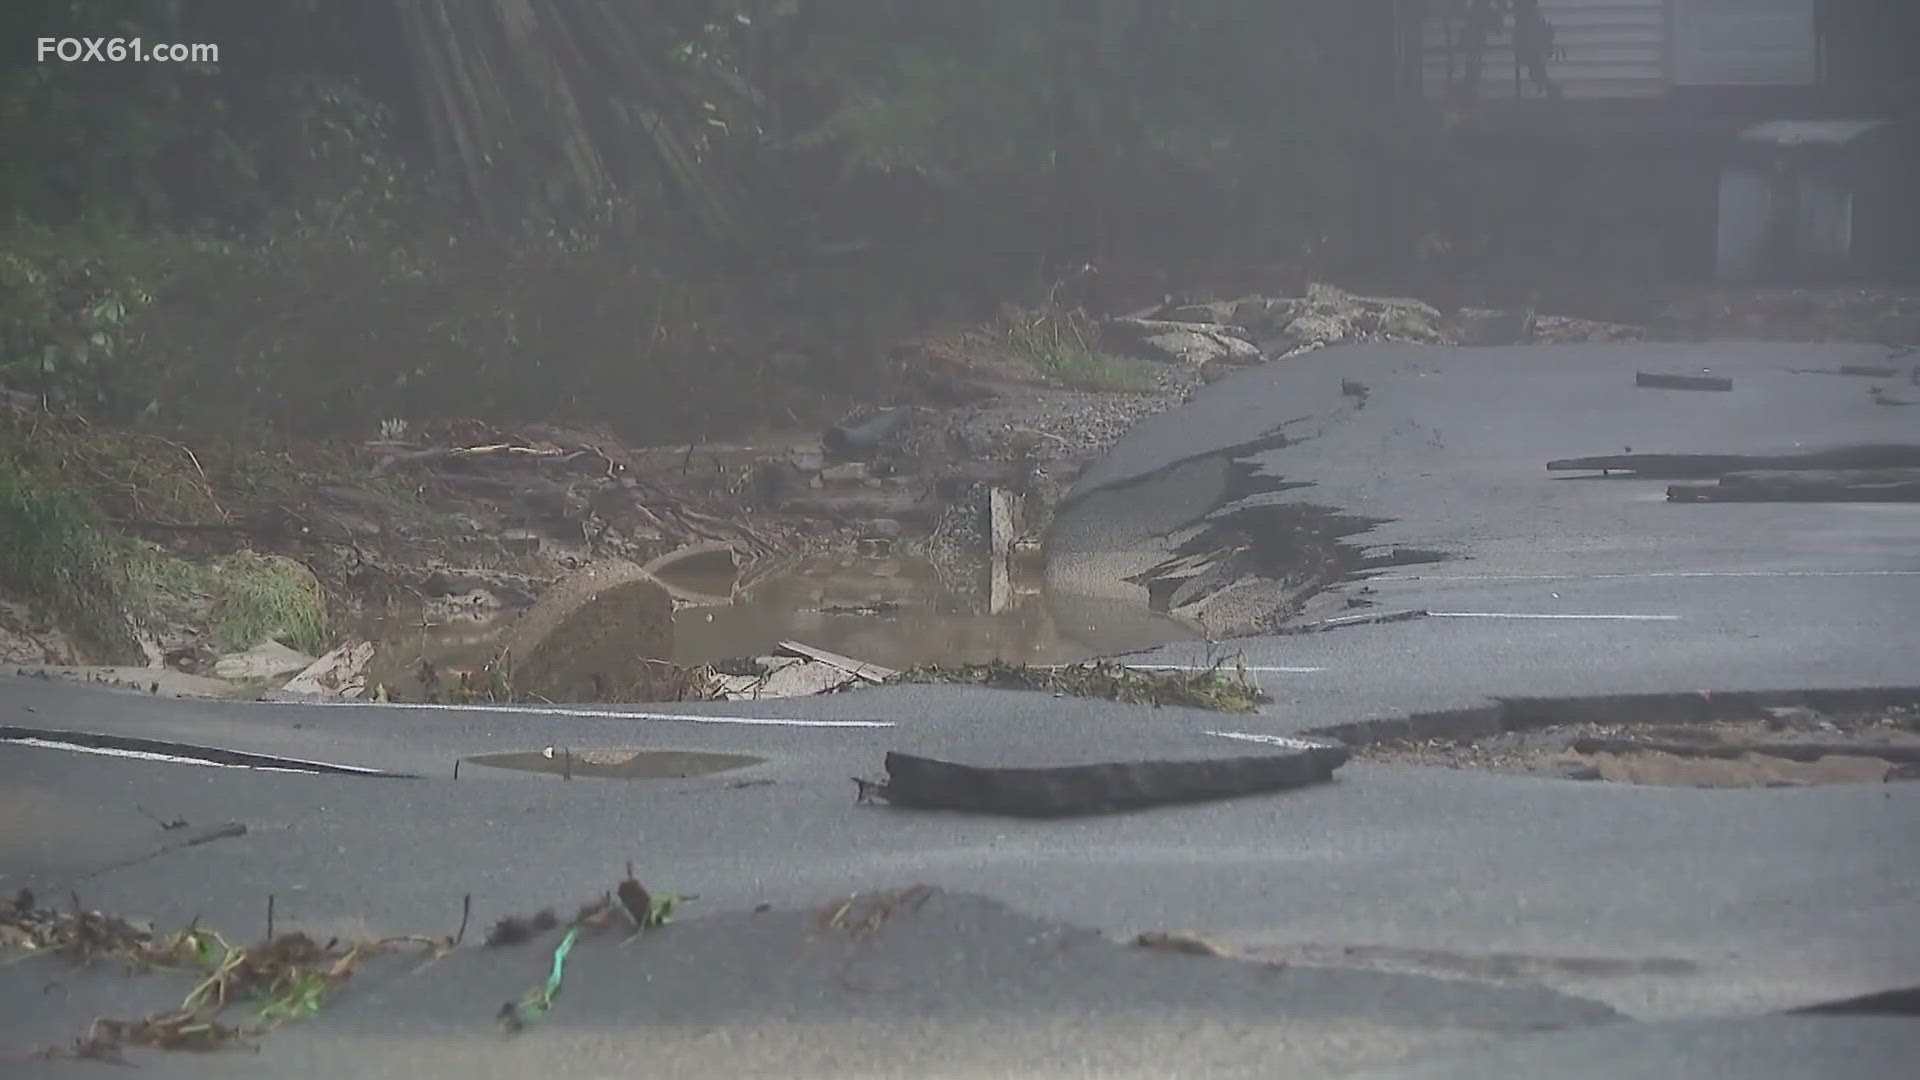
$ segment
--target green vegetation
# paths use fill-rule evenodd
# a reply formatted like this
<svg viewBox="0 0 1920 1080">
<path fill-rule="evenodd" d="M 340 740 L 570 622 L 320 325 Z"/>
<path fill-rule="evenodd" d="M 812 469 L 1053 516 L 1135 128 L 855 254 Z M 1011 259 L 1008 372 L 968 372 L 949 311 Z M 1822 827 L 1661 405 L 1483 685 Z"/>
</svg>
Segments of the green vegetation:
<svg viewBox="0 0 1920 1080">
<path fill-rule="evenodd" d="M 825 405 L 800 392 L 867 386 L 877 360 L 852 359 L 840 386 L 766 386 L 763 360 L 776 343 L 798 341 L 815 354 L 880 358 L 889 337 L 937 322 L 970 324 L 1071 267 L 1097 264 L 1118 290 L 1124 267 L 1291 261 L 1326 235 L 1358 252 L 1383 242 L 1370 185 L 1419 148 L 1376 91 L 1394 82 L 1377 19 L 1317 0 L 1185 0 L 1135 6 L 1086 0 L 990 0 L 959 6 L 880 0 L 694 0 L 690 2 L 299 0 L 268 10 L 227 0 L 155 0 L 134 13 L 116 0 L 20 0 L 0 20 L 22 42 L 49 33 L 218 43 L 218 60 L 183 64 L 40 64 L 28 48 L 0 60 L 0 113 L 10 144 L 0 175 L 0 384 L 97 417 L 224 431 L 252 423 L 305 434 L 372 433 L 384 419 L 462 416 L 604 420 L 663 442 L 753 428 Z M 1090 354 L 1074 314 L 1001 328 L 1041 370 L 1076 385 L 1129 387 L 1141 376 Z"/>
<path fill-rule="evenodd" d="M 1251 712 L 1271 698 L 1248 677 L 1243 664 L 1222 659 L 1202 671 L 1165 671 L 1136 668 L 1105 660 L 1047 668 L 995 661 L 987 664 L 918 666 L 899 673 L 893 681 L 915 683 L 964 683 L 1004 689 L 1032 690 L 1072 696 L 1160 706 L 1171 705 L 1240 713 Z"/>
<path fill-rule="evenodd" d="M 324 592 L 310 571 L 292 559 L 242 550 L 221 559 L 211 570 L 212 602 L 212 628 L 216 644 L 224 651 L 240 651 L 272 639 L 315 656 L 326 651 L 332 640 Z"/>
<path fill-rule="evenodd" d="M 321 944 L 300 931 L 274 935 L 269 905 L 269 939 L 250 947 L 236 947 L 219 934 L 196 925 L 164 937 L 117 917 L 80 908 L 77 898 L 69 911 L 37 907 L 32 892 L 24 890 L 0 908 L 0 952 L 55 955 L 81 965 L 116 959 L 136 970 L 160 969 L 204 975 L 177 1008 L 162 1009 L 134 1020 L 99 1019 L 66 1046 L 43 1049 L 38 1056 L 128 1064 L 123 1051 L 129 1046 L 168 1050 L 208 1051 L 254 1047 L 257 1038 L 278 1024 L 315 1016 L 331 993 L 370 958 L 408 952 L 434 960 L 458 946 L 466 928 L 449 937 L 411 937 Z M 225 1023 L 231 1009 L 252 1005 L 253 1023 Z"/>
<path fill-rule="evenodd" d="M 1142 390 L 1152 386 L 1151 371 L 1140 363 L 1104 356 L 1093 347 L 1094 332 L 1086 313 L 1052 306 L 1032 310 L 1009 305 L 999 318 L 978 334 L 984 345 L 1030 364 L 1043 375 L 1074 388 L 1097 390 Z"/>
<path fill-rule="evenodd" d="M 127 616 L 128 574 L 124 545 L 106 528 L 96 509 L 81 497 L 65 490 L 34 488 L 20 473 L 0 468 L 0 585 L 11 594 L 42 602 L 107 662 L 130 663 L 142 657 Z"/>
</svg>

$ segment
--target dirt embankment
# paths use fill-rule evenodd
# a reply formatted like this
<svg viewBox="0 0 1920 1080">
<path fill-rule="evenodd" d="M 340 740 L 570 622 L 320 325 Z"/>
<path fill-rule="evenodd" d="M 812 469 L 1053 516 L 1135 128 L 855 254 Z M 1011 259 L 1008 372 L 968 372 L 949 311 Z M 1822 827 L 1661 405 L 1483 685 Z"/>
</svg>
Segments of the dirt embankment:
<svg viewBox="0 0 1920 1080">
<path fill-rule="evenodd" d="M 1174 298 L 1128 317 L 1098 321 L 1061 309 L 1008 310 L 990 327 L 901 341 L 889 351 L 884 373 L 834 426 L 765 431 L 724 443 L 633 446 L 601 428 L 558 422 L 507 428 L 464 418 L 412 425 L 391 421 L 360 439 L 246 444 L 96 428 L 11 392 L 0 408 L 0 464 L 13 480 L 8 519 L 41 539 L 36 562 L 15 557 L 0 590 L 0 662 L 11 664 L 139 663 L 199 674 L 258 681 L 295 659 L 280 653 L 233 660 L 272 640 L 307 656 L 352 635 L 368 615 L 398 606 L 428 622 L 527 607 L 561 574 L 610 558 L 642 565 L 687 548 L 723 553 L 735 567 L 767 567 L 785 558 L 823 552 L 924 556 L 941 569 L 958 595 L 983 606 L 1002 602 L 1008 564 L 1034 563 L 1054 506 L 1079 473 L 1136 422 L 1238 366 L 1277 360 L 1341 342 L 1389 340 L 1476 345 L 1742 336 L 1920 341 L 1920 290 L 1695 294 L 1671 301 L 1648 325 L 1592 321 L 1522 309 L 1441 311 L 1418 300 L 1364 297 L 1316 284 L 1297 297 Z M 52 493 L 75 493 L 96 512 L 67 519 Z"/>
</svg>

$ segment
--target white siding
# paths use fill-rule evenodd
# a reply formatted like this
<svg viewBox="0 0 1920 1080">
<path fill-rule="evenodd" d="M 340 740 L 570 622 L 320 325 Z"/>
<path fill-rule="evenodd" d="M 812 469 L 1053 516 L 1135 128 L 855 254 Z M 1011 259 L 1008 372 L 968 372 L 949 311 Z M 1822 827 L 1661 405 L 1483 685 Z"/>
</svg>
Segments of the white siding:
<svg viewBox="0 0 1920 1080">
<path fill-rule="evenodd" d="M 1668 0 L 1540 0 L 1540 11 L 1555 28 L 1555 44 L 1565 58 L 1549 60 L 1547 72 L 1569 99 L 1656 97 L 1667 91 Z M 1509 27 L 1488 39 L 1481 81 L 1482 100 L 1495 101 L 1514 98 L 1514 61 Z M 1438 99 L 1447 92 L 1447 42 L 1439 20 L 1429 19 L 1424 29 L 1424 81 L 1427 97 Z M 1454 57 L 1454 79 L 1462 77 L 1463 59 Z M 1538 98 L 1541 91 L 1522 81 L 1525 95 Z"/>
<path fill-rule="evenodd" d="M 1678 86 L 1721 86 L 1810 85 L 1816 81 L 1815 40 L 1813 29 L 1815 0 L 1674 0 L 1673 81 Z"/>
</svg>

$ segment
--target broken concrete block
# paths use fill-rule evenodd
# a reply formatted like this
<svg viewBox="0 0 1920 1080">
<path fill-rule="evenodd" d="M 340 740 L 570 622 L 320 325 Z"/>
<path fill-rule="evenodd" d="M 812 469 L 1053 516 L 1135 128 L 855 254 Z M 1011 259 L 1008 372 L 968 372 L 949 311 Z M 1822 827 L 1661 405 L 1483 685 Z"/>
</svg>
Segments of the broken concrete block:
<svg viewBox="0 0 1920 1080">
<path fill-rule="evenodd" d="M 223 655 L 214 662 L 214 674 L 221 678 L 236 680 L 266 678 L 303 671 L 316 662 L 316 658 L 278 642 L 269 640 L 244 651 Z"/>
<path fill-rule="evenodd" d="M 532 695 L 556 702 L 601 700 L 613 692 L 644 699 L 645 687 L 661 666 L 648 661 L 671 660 L 673 640 L 673 603 L 669 594 L 642 567 L 620 560 L 604 560 L 561 578 L 509 629 L 503 640 L 509 680 L 516 695 Z"/>
<path fill-rule="evenodd" d="M 866 480 L 869 474 L 868 466 L 863 462 L 851 461 L 825 467 L 820 471 L 819 478 L 823 483 L 834 484 L 854 484 Z"/>
<path fill-rule="evenodd" d="M 1241 337 L 1239 330 L 1215 324 L 1179 322 L 1136 318 L 1109 319 L 1099 327 L 1101 347 L 1111 352 L 1167 362 L 1187 363 L 1197 366 L 1213 360 L 1247 364 L 1258 363 L 1263 357 L 1258 347 Z"/>
<path fill-rule="evenodd" d="M 366 688 L 366 672 L 375 652 L 374 644 L 365 640 L 341 645 L 323 656 L 282 686 L 276 696 L 311 697 L 334 699 L 355 699 L 361 697 Z"/>
</svg>

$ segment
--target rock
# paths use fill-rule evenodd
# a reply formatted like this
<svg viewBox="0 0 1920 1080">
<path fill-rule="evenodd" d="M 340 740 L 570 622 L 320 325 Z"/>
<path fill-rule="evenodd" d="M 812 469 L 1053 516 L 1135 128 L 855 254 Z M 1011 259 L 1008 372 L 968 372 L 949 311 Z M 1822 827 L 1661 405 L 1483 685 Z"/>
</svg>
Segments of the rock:
<svg viewBox="0 0 1920 1080">
<path fill-rule="evenodd" d="M 499 535 L 500 544 L 511 554 L 526 555 L 537 554 L 541 547 L 541 536 L 530 529 L 509 529 Z"/>
<path fill-rule="evenodd" d="M 1792 730 L 1809 731 L 1820 730 L 1831 725 L 1823 714 L 1811 708 L 1792 706 L 1788 707 L 1771 707 L 1763 710 L 1768 716 L 1768 727 L 1773 730 Z"/>
<path fill-rule="evenodd" d="M 421 577 L 421 591 L 429 597 L 466 594 L 483 590 L 512 603 L 531 603 L 546 583 L 533 576 L 476 568 L 433 567 Z"/>
<path fill-rule="evenodd" d="M 672 598 L 642 567 L 621 560 L 604 560 L 568 574 L 552 585 L 503 637 L 510 682 L 515 694 L 557 701 L 603 700 L 611 694 L 644 700 L 660 665 L 673 654 Z"/>
<path fill-rule="evenodd" d="M 906 427 L 913 414 L 912 409 L 900 407 L 880 410 L 876 415 L 862 421 L 844 420 L 829 427 L 822 437 L 822 446 L 830 453 L 841 456 L 874 452 Z"/>
<path fill-rule="evenodd" d="M 1231 323 L 1258 333 L 1274 328 L 1270 324 L 1271 312 L 1275 302 L 1264 297 L 1252 296 L 1235 302 L 1232 309 Z"/>
<path fill-rule="evenodd" d="M 1542 315 L 1535 319 L 1531 340 L 1540 343 L 1570 343 L 1636 341 L 1645 340 L 1648 334 L 1645 328 L 1624 324 L 1582 319 L 1560 316 Z"/>
<path fill-rule="evenodd" d="M 353 699 L 361 697 L 366 689 L 366 671 L 374 655 L 375 647 L 372 642 L 360 641 L 341 645 L 317 660 L 280 688 L 276 695 L 298 698 Z"/>
<path fill-rule="evenodd" d="M 756 700 L 807 696 L 834 691 L 860 681 L 857 677 L 843 670 L 821 662 L 787 657 L 756 658 L 764 667 L 764 672 L 756 674 L 720 675 L 716 680 L 723 697 L 730 700 Z"/>
<path fill-rule="evenodd" d="M 1441 343 L 1446 336 L 1439 327 L 1440 319 L 1438 313 L 1422 304 L 1420 307 L 1396 307 L 1380 313 L 1377 333 L 1386 340 L 1425 343 Z"/>
<path fill-rule="evenodd" d="M 862 522 L 859 527 L 859 535 L 861 539 L 897 539 L 904 535 L 905 527 L 899 520 L 891 518 L 874 518 Z"/>
<path fill-rule="evenodd" d="M 1493 347 L 1517 344 L 1524 342 L 1527 313 L 1522 311 L 1475 308 L 1462 308 L 1448 322 L 1447 327 L 1458 345 L 1473 347 Z"/>
<path fill-rule="evenodd" d="M 856 484 L 867 479 L 869 474 L 868 466 L 864 462 L 852 461 L 825 467 L 818 474 L 823 484 Z"/>
<path fill-rule="evenodd" d="M 269 640 L 245 651 L 221 656 L 214 663 L 213 672 L 217 677 L 233 680 L 268 678 L 293 672 L 301 672 L 315 663 L 315 658 L 278 642 Z"/>
<path fill-rule="evenodd" d="M 1111 319 L 1100 325 L 1101 346 L 1113 352 L 1166 362 L 1188 363 L 1197 366 L 1216 359 L 1240 363 L 1258 363 L 1263 358 L 1260 349 L 1233 330 L 1220 325 L 1135 318 Z"/>
<path fill-rule="evenodd" d="M 1331 345 L 1346 340 L 1350 324 L 1334 314 L 1311 312 L 1297 317 L 1287 324 L 1283 331 L 1284 335 L 1299 345 Z"/>
<path fill-rule="evenodd" d="M 1161 314 L 1160 318 L 1166 321 L 1202 324 L 1219 324 L 1232 322 L 1232 304 L 1191 304 L 1171 308 Z"/>
</svg>

